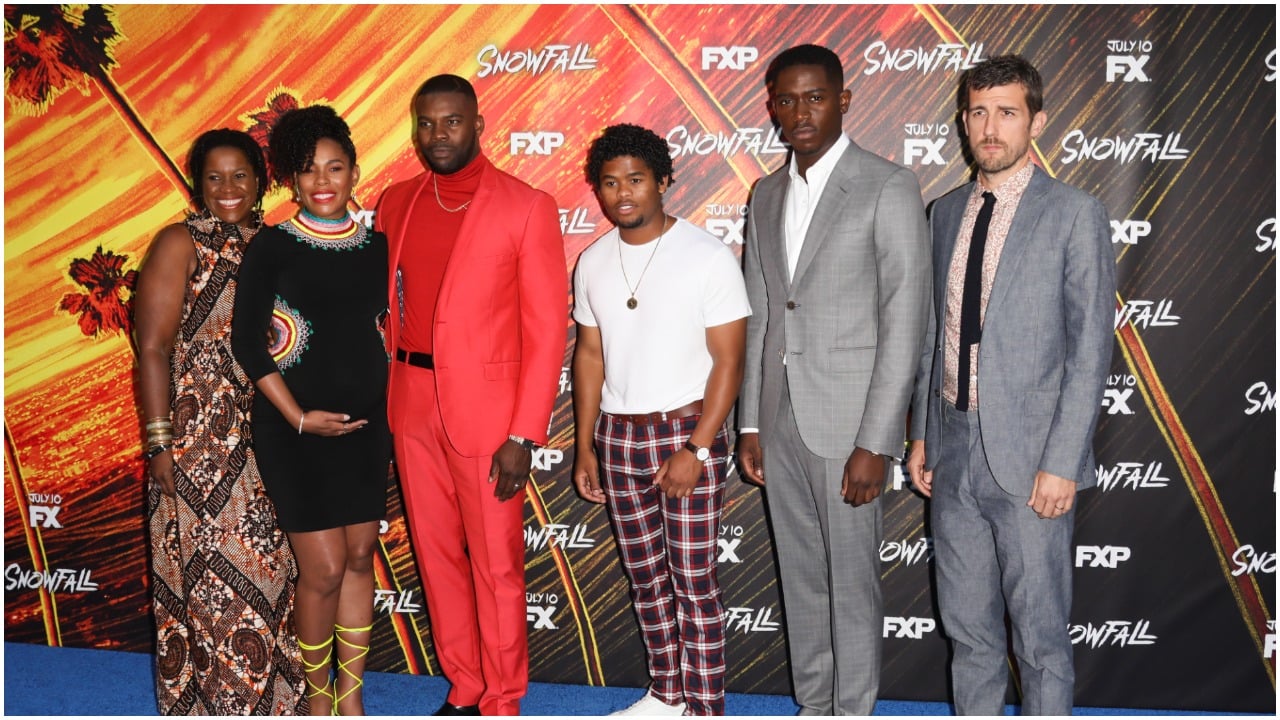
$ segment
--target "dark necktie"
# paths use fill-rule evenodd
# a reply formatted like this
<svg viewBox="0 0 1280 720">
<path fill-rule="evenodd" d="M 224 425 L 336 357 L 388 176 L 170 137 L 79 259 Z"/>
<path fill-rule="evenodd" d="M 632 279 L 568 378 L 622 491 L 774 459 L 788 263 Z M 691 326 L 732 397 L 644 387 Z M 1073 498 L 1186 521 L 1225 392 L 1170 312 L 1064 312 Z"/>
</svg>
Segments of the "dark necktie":
<svg viewBox="0 0 1280 720">
<path fill-rule="evenodd" d="M 986 241 L 996 199 L 992 192 L 984 192 L 982 205 L 974 226 L 969 248 L 963 290 L 960 319 L 958 368 L 957 373 L 958 386 L 956 408 L 962 411 L 968 411 L 971 385 L 971 347 L 981 341 L 982 330 L 981 313 L 982 275 Z"/>
</svg>

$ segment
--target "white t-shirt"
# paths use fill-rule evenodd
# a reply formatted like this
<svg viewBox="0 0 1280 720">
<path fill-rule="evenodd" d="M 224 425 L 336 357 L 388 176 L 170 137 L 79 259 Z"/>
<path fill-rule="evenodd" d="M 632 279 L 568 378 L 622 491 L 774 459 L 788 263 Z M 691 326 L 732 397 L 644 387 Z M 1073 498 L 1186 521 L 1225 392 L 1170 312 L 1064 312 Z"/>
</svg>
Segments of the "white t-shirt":
<svg viewBox="0 0 1280 720">
<path fill-rule="evenodd" d="M 678 217 L 663 238 L 636 247 L 623 242 L 616 228 L 602 236 L 580 254 L 574 278 L 575 305 L 573 315 L 575 322 L 601 329 L 605 377 L 601 400 L 602 412 L 634 414 L 672 410 L 703 398 L 713 363 L 706 344 L 706 329 L 751 315 L 741 268 L 733 252 L 717 238 Z M 636 309 L 626 307 L 632 291 L 635 287 Z"/>
</svg>

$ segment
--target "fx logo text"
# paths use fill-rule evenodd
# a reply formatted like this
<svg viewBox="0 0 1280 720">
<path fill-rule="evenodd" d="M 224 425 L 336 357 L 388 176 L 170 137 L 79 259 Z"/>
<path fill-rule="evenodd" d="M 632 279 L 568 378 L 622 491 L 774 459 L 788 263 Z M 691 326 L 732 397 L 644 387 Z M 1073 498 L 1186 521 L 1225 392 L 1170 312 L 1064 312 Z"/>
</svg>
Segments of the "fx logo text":
<svg viewBox="0 0 1280 720">
<path fill-rule="evenodd" d="M 552 616 L 556 609 L 556 606 L 547 606 L 527 605 L 527 621 L 533 623 L 533 629 L 537 630 L 540 629 L 555 630 L 559 628 L 552 622 Z"/>
<path fill-rule="evenodd" d="M 62 506 L 48 506 L 31 504 L 29 507 L 29 520 L 30 526 L 34 528 L 55 529 L 60 529 L 63 527 L 57 518 Z"/>
<path fill-rule="evenodd" d="M 904 142 L 904 160 L 906 165 L 914 165 L 918 159 L 920 165 L 945 165 L 946 163 L 941 151 L 946 141 L 945 137 L 937 138 L 907 138 Z"/>
<path fill-rule="evenodd" d="M 1122 55 L 1108 55 L 1106 62 L 1106 82 L 1116 82 L 1118 77 L 1122 82 L 1146 82 L 1150 81 L 1144 70 L 1145 65 L 1151 57 L 1145 54 L 1137 57 Z"/>
</svg>

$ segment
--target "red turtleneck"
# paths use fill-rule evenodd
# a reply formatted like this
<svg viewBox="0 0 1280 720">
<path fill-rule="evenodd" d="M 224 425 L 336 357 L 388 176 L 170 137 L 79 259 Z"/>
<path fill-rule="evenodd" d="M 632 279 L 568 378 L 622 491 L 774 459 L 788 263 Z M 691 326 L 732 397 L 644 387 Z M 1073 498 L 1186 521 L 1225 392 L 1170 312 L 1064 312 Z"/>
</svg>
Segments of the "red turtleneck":
<svg viewBox="0 0 1280 720">
<path fill-rule="evenodd" d="M 441 205 L 451 209 L 457 208 L 473 199 L 482 175 L 490 163 L 482 153 L 458 172 L 448 175 L 436 175 L 440 201 L 438 201 L 430 174 L 415 202 L 399 260 L 403 283 L 404 319 L 399 346 L 407 351 L 433 353 L 432 331 L 437 302 L 446 266 L 464 220 L 471 208 L 456 212 L 446 212 Z"/>
</svg>

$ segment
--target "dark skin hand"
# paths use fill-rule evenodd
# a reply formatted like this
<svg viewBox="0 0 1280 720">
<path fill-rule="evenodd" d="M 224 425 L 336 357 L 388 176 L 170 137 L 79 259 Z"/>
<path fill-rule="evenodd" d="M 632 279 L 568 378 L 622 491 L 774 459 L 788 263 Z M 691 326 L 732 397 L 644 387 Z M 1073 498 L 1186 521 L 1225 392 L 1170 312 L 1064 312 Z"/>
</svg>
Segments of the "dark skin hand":
<svg viewBox="0 0 1280 720">
<path fill-rule="evenodd" d="M 508 439 L 494 453 L 489 476 L 489 483 L 497 482 L 494 495 L 501 501 L 508 500 L 524 489 L 525 482 L 529 479 L 532 461 L 532 453 L 521 444 Z"/>
<path fill-rule="evenodd" d="M 842 482 L 842 494 L 846 503 L 856 507 L 869 503 L 881 494 L 884 483 L 886 467 L 886 457 L 856 447 L 845 464 Z"/>
<path fill-rule="evenodd" d="M 655 478 L 654 483 L 668 498 L 681 499 L 692 496 L 703 471 L 704 464 L 697 460 L 695 455 L 686 449 L 681 449 L 666 459 L 661 466 Z"/>
<path fill-rule="evenodd" d="M 149 470 L 151 475 L 159 484 L 163 493 L 170 496 L 175 495 L 174 474 L 174 459 L 171 451 L 165 451 L 151 460 L 149 464 Z"/>
<path fill-rule="evenodd" d="M 761 487 L 765 486 L 762 449 L 760 445 L 758 433 L 746 433 L 740 435 L 738 439 L 738 463 L 742 478 L 751 484 Z"/>
</svg>

